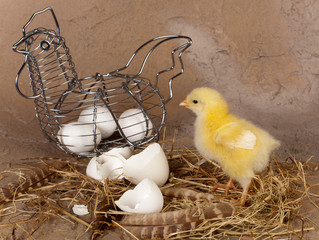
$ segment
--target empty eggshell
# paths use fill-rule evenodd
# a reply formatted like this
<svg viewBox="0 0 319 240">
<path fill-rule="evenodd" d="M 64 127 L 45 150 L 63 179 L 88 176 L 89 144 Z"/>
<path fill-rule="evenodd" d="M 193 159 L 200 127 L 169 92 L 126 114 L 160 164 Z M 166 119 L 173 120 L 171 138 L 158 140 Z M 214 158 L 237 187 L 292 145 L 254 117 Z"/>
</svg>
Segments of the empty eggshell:
<svg viewBox="0 0 319 240">
<path fill-rule="evenodd" d="M 123 173 L 127 179 L 135 184 L 137 184 L 143 180 L 143 179 L 148 178 L 155 182 L 159 186 L 163 185 L 167 180 L 169 176 L 169 167 L 167 159 L 165 154 L 161 146 L 157 143 L 151 144 L 145 149 L 141 152 L 132 156 L 125 161 L 123 167 Z"/>
<path fill-rule="evenodd" d="M 121 179 L 124 177 L 123 174 L 123 164 L 125 160 L 123 156 L 119 154 L 117 155 L 108 155 L 102 154 L 97 160 L 97 171 L 103 178 L 116 179 Z"/>
<path fill-rule="evenodd" d="M 96 107 L 96 118 L 95 120 L 97 128 L 101 131 L 102 136 L 102 140 L 103 139 L 110 137 L 115 131 L 117 126 L 108 108 L 107 108 L 103 106 L 92 106 L 83 110 L 80 115 L 78 121 L 86 123 L 94 123 L 94 110 Z"/>
<path fill-rule="evenodd" d="M 80 153 L 84 152 L 88 152 L 94 149 L 94 126 L 91 124 L 86 124 L 79 122 L 71 122 L 73 123 L 63 124 L 59 131 L 58 130 L 57 136 L 61 144 L 65 145 L 71 152 L 80 154 Z M 97 128 L 95 129 L 96 141 L 96 145 L 100 144 L 101 138 L 101 134 L 100 130 Z"/>
<path fill-rule="evenodd" d="M 100 181 L 104 180 L 103 179 L 103 178 L 99 173 L 97 169 L 97 157 L 93 157 L 90 161 L 88 165 L 87 166 L 86 171 L 86 175 Z"/>
<path fill-rule="evenodd" d="M 133 148 L 131 147 L 117 147 L 119 148 L 114 148 L 103 154 L 110 155 L 115 155 L 119 154 L 123 156 L 126 159 L 132 156 L 133 152 Z"/>
<path fill-rule="evenodd" d="M 87 176 L 89 176 L 100 181 L 103 181 L 108 178 L 109 179 L 121 179 L 124 177 L 123 174 L 123 164 L 125 160 L 123 156 L 119 154 L 109 155 L 106 152 L 98 157 L 93 157 L 90 161 L 87 167 L 86 172 Z"/>
<path fill-rule="evenodd" d="M 144 214 L 160 212 L 162 210 L 164 202 L 162 193 L 157 185 L 151 179 L 145 179 L 139 183 L 133 190 L 129 190 L 124 193 L 119 200 L 115 201 L 115 204 L 123 211 L 135 213 L 142 213 Z"/>
<path fill-rule="evenodd" d="M 137 142 L 142 140 L 146 137 L 150 137 L 152 133 L 153 126 L 151 121 L 146 117 L 140 109 L 135 108 L 133 109 L 129 109 L 123 112 L 120 117 L 118 122 L 126 138 L 131 142 Z"/>
</svg>

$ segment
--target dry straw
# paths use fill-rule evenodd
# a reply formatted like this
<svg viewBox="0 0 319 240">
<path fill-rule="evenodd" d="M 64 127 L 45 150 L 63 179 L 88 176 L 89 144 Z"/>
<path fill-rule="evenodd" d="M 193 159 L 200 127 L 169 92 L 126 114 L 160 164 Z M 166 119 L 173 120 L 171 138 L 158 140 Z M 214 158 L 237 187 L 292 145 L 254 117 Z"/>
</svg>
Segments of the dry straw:
<svg viewBox="0 0 319 240">
<path fill-rule="evenodd" d="M 292 227 L 292 221 L 302 219 L 299 213 L 302 200 L 310 195 L 306 177 L 307 171 L 315 168 L 309 160 L 304 162 L 298 161 L 292 157 L 280 161 L 274 156 L 267 171 L 255 177 L 251 186 L 245 207 L 236 207 L 235 215 L 222 219 L 205 219 L 196 229 L 170 234 L 167 239 L 240 239 L 285 239 L 293 237 L 301 239 L 306 231 L 315 229 L 311 227 L 305 228 L 302 223 L 297 229 Z M 38 229 L 53 216 L 58 217 L 70 223 L 76 222 L 85 226 L 87 230 L 92 232 L 92 238 L 103 235 L 104 230 L 116 226 L 121 226 L 117 217 L 123 213 L 115 210 L 114 201 L 120 197 L 125 191 L 135 187 L 126 180 L 107 181 L 104 185 L 91 179 L 83 174 L 86 164 L 70 164 L 66 169 L 53 169 L 59 177 L 54 181 L 23 194 L 13 200 L 13 204 L 6 204 L 1 211 L 2 218 L 0 223 L 1 237 L 11 236 L 13 231 L 17 228 L 24 232 L 32 239 Z M 172 141 L 162 141 L 161 143 L 167 154 L 170 165 L 171 175 L 169 181 L 164 187 L 183 187 L 205 193 L 209 192 L 212 186 L 217 183 L 226 183 L 228 179 L 218 165 L 202 157 L 197 151 L 184 147 L 176 147 L 175 136 Z M 193 207 L 200 208 L 203 202 L 199 201 L 190 201 L 185 199 L 165 198 L 165 206 L 163 211 L 171 211 Z M 229 195 L 225 197 L 225 190 L 217 189 L 213 194 L 228 202 L 235 202 L 240 198 L 241 188 L 237 184 L 235 189 L 231 190 Z M 91 215 L 87 217 L 79 217 L 73 214 L 71 209 L 74 204 L 81 204 L 88 205 Z M 35 227 L 31 228 L 25 227 L 36 223 Z"/>
<path fill-rule="evenodd" d="M 312 227 L 306 228 L 303 226 L 297 229 L 293 229 L 291 225 L 294 220 L 301 218 L 299 211 L 302 201 L 309 193 L 310 187 L 306 184 L 305 168 L 310 169 L 315 167 L 308 161 L 304 162 L 298 161 L 291 157 L 283 161 L 278 161 L 274 156 L 267 171 L 255 177 L 251 186 L 245 207 L 236 207 L 236 211 L 234 215 L 226 219 L 207 221 L 202 224 L 200 228 L 188 232 L 181 236 L 176 236 L 172 235 L 171 239 L 182 239 L 186 237 L 193 239 L 229 239 L 243 237 L 247 239 L 277 239 L 276 237 L 287 239 L 293 236 L 301 239 L 305 231 L 314 230 Z M 195 151 L 184 148 L 184 150 L 180 150 L 173 158 L 185 161 L 188 167 L 183 169 L 184 173 L 177 177 L 173 175 L 171 182 L 180 187 L 185 187 L 195 189 L 202 192 L 207 192 L 215 183 L 227 183 L 228 178 L 225 176 L 223 171 L 216 165 L 212 165 L 209 161 L 199 166 L 202 157 Z M 225 190 L 218 190 L 214 193 L 223 200 L 237 203 L 240 197 L 242 189 L 237 184 L 235 189 L 230 191 L 229 196 L 225 196 Z M 196 160 L 197 164 L 193 162 Z"/>
</svg>

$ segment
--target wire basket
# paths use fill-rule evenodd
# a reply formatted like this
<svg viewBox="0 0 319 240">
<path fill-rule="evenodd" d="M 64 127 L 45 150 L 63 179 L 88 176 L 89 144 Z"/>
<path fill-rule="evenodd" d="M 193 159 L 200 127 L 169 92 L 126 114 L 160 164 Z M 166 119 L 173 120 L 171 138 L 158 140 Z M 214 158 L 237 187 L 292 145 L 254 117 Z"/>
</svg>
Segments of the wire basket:
<svg viewBox="0 0 319 240">
<path fill-rule="evenodd" d="M 23 97 L 34 100 L 36 112 L 43 133 L 67 153 L 83 156 L 91 156 L 98 155 L 114 147 L 120 147 L 131 146 L 135 148 L 139 148 L 148 143 L 158 140 L 165 121 L 166 112 L 165 105 L 173 98 L 172 81 L 183 73 L 184 69 L 181 55 L 192 43 L 191 37 L 175 35 L 157 37 L 146 42 L 135 51 L 125 66 L 105 74 L 97 73 L 90 77 L 79 78 L 67 46 L 64 39 L 60 34 L 59 24 L 52 8 L 46 8 L 33 14 L 29 20 L 23 27 L 23 37 L 13 45 L 13 50 L 26 56 L 24 62 L 17 74 L 16 81 L 16 89 Z M 144 76 L 146 62 L 154 55 L 158 54 L 158 48 L 171 41 L 175 47 L 169 50 L 171 62 L 169 67 L 156 72 L 149 79 Z M 44 28 L 37 28 L 26 32 L 26 29 L 38 14 L 42 14 L 47 11 L 51 11 L 57 30 L 55 31 Z M 26 65 L 29 72 L 30 83 L 32 91 L 32 96 L 23 93 L 20 88 L 19 79 Z M 158 85 L 159 77 L 168 79 L 168 95 L 165 99 L 159 90 Z M 129 73 L 129 69 L 143 51 L 144 54 L 135 74 Z M 170 72 L 174 75 L 168 77 Z"/>
</svg>

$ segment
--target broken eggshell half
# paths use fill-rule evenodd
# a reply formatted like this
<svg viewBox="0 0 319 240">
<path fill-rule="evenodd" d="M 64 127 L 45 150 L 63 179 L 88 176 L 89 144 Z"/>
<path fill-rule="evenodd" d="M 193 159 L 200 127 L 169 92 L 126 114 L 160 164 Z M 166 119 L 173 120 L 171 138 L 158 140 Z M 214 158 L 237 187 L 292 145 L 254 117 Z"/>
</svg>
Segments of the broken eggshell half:
<svg viewBox="0 0 319 240">
<path fill-rule="evenodd" d="M 87 176 L 89 176 L 95 179 L 100 181 L 104 181 L 107 178 L 111 180 L 116 179 L 121 179 L 124 177 L 123 174 L 123 163 L 127 160 L 120 153 L 116 153 L 112 154 L 105 153 L 97 157 L 93 157 L 90 161 L 87 167 L 86 172 Z"/>
<path fill-rule="evenodd" d="M 142 181 L 132 190 L 127 191 L 121 196 L 119 200 L 115 201 L 115 203 L 122 211 L 134 213 L 140 213 L 144 214 L 160 212 L 162 210 L 164 202 L 162 193 L 156 183 L 151 180 L 147 178 Z"/>
<path fill-rule="evenodd" d="M 133 152 L 133 148 L 131 147 L 116 147 L 118 148 L 113 148 L 107 152 L 103 154 L 108 155 L 115 155 L 119 154 L 123 156 L 126 160 L 127 159 L 132 156 Z"/>
<path fill-rule="evenodd" d="M 141 152 L 132 156 L 125 161 L 123 167 L 123 173 L 128 180 L 135 184 L 139 183 L 144 179 L 148 178 L 155 182 L 159 186 L 165 184 L 169 176 L 169 167 L 167 159 L 165 154 L 161 146 L 157 143 L 151 144 Z"/>
</svg>

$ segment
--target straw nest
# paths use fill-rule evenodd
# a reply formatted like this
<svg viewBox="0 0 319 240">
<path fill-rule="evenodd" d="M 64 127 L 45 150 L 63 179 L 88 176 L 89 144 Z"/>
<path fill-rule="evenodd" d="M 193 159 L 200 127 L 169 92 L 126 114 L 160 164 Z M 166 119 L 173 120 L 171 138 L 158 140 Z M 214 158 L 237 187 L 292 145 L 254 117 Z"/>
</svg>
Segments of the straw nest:
<svg viewBox="0 0 319 240">
<path fill-rule="evenodd" d="M 108 181 L 103 185 L 91 179 L 84 174 L 85 164 L 81 164 L 78 159 L 76 164 L 69 164 L 65 169 L 54 169 L 58 178 L 42 186 L 22 194 L 14 199 L 12 204 L 5 204 L 1 211 L 2 219 L 0 225 L 0 230 L 7 229 L 7 233 L 2 233 L 3 238 L 12 235 L 15 228 L 21 228 L 29 237 L 54 215 L 68 222 L 76 222 L 86 227 L 91 232 L 92 239 L 102 236 L 107 229 L 116 226 L 121 228 L 117 217 L 124 213 L 117 211 L 114 203 L 125 191 L 135 187 L 126 180 Z M 255 177 L 251 186 L 245 207 L 236 207 L 234 215 L 220 219 L 206 219 L 194 229 L 170 234 L 166 239 L 240 239 L 275 239 L 279 237 L 290 237 L 294 236 L 301 238 L 305 231 L 314 229 L 300 226 L 295 230 L 291 224 L 292 220 L 300 218 L 299 211 L 303 198 L 308 195 L 309 187 L 306 182 L 306 170 L 313 170 L 315 166 L 309 161 L 298 161 L 291 157 L 280 161 L 274 156 L 267 171 Z M 228 179 L 218 165 L 208 160 L 204 161 L 203 157 L 196 151 L 184 147 L 177 147 L 169 141 L 162 141 L 163 147 L 167 154 L 171 173 L 169 181 L 163 188 L 170 187 L 186 188 L 204 193 L 208 192 L 215 183 L 226 183 Z M 176 198 L 165 198 L 164 212 L 201 206 L 202 202 Z M 241 189 L 237 184 L 235 189 L 230 191 L 229 195 L 225 197 L 225 190 L 219 189 L 213 193 L 224 201 L 231 203 L 240 198 Z M 86 217 L 79 217 L 73 214 L 71 209 L 74 204 L 83 204 L 89 207 L 90 215 Z M 37 227 L 29 228 L 23 226 L 32 223 L 37 223 Z"/>
</svg>

